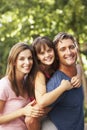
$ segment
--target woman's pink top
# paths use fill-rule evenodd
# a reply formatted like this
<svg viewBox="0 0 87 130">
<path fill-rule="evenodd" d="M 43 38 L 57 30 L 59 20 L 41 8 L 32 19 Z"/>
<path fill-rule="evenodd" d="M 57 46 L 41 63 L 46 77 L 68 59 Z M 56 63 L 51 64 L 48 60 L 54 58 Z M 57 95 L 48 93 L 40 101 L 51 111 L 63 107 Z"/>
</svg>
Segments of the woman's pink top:
<svg viewBox="0 0 87 130">
<path fill-rule="evenodd" d="M 11 85 L 9 79 L 6 77 L 5 77 L 1 79 L 0 82 L 0 100 L 6 101 L 5 106 L 3 112 L 0 112 L 0 116 L 3 115 L 5 115 L 15 111 L 16 110 L 21 108 L 28 104 L 30 101 L 30 100 L 27 95 L 26 99 L 21 96 L 17 97 L 14 92 L 11 88 Z M 6 130 L 4 129 L 9 130 L 27 130 L 24 120 L 24 117 L 21 117 L 16 119 L 12 121 L 11 121 L 8 123 L 7 123 L 0 125 L 0 130 Z"/>
</svg>

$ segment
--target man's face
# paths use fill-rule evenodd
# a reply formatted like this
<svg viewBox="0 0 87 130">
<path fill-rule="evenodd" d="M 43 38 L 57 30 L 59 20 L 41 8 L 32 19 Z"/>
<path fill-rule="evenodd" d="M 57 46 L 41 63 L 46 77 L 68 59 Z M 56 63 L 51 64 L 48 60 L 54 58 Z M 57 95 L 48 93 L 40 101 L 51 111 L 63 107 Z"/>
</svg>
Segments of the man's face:
<svg viewBox="0 0 87 130">
<path fill-rule="evenodd" d="M 77 59 L 77 48 L 71 39 L 64 39 L 60 41 L 57 46 L 58 53 L 58 57 L 59 59 L 60 65 L 67 66 L 72 66 L 74 63 L 75 65 L 75 63 Z"/>
</svg>

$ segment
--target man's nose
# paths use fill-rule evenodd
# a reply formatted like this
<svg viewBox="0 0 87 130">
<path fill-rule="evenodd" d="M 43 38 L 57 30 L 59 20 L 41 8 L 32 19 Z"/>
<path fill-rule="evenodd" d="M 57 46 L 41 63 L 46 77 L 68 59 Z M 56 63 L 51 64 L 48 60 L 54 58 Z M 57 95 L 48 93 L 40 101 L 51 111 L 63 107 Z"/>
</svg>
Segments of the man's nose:
<svg viewBox="0 0 87 130">
<path fill-rule="evenodd" d="M 66 50 L 67 54 L 70 54 L 71 52 L 71 51 L 68 47 Z"/>
</svg>

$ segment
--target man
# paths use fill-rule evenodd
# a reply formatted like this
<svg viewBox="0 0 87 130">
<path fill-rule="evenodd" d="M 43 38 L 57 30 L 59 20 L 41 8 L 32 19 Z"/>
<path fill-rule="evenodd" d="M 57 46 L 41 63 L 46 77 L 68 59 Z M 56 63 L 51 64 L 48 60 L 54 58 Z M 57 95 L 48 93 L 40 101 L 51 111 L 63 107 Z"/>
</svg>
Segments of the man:
<svg viewBox="0 0 87 130">
<path fill-rule="evenodd" d="M 83 105 L 83 93 L 82 86 L 81 86 L 77 88 L 74 85 L 73 89 L 69 90 L 65 92 L 59 97 L 55 103 L 50 106 L 53 106 L 52 110 L 48 114 L 50 118 L 57 128 L 59 130 L 84 130 L 84 122 Z M 77 55 L 78 47 L 77 49 L 77 44 L 75 40 L 72 35 L 65 33 L 59 33 L 54 39 L 54 44 L 57 57 L 59 62 L 59 66 L 58 69 L 52 77 L 47 84 L 47 92 L 51 91 L 60 85 L 63 78 L 64 79 L 69 80 L 71 83 L 72 85 L 72 79 L 71 78 L 77 74 L 76 67 Z"/>
</svg>

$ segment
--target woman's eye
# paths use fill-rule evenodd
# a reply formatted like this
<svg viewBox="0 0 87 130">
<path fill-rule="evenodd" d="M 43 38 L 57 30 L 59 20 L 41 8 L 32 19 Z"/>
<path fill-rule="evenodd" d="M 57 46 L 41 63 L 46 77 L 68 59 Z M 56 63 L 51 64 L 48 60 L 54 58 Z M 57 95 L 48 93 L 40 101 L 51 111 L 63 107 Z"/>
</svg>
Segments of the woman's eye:
<svg viewBox="0 0 87 130">
<path fill-rule="evenodd" d="M 24 60 L 23 56 L 22 58 L 17 59 L 23 61 Z"/>
<path fill-rule="evenodd" d="M 33 60 L 33 57 L 29 57 L 28 60 Z"/>
</svg>

